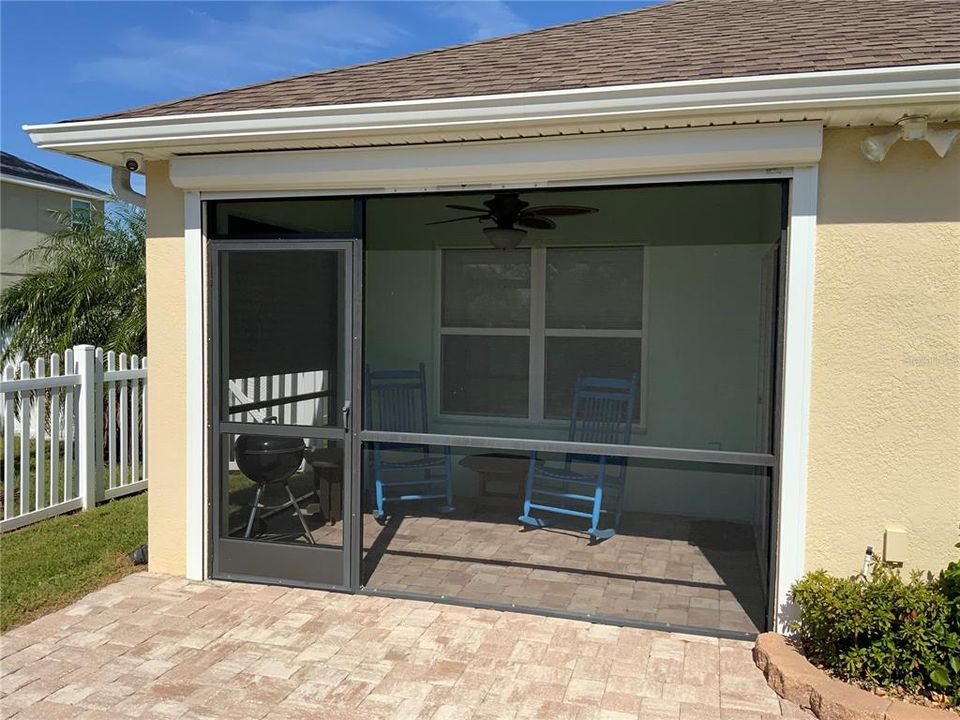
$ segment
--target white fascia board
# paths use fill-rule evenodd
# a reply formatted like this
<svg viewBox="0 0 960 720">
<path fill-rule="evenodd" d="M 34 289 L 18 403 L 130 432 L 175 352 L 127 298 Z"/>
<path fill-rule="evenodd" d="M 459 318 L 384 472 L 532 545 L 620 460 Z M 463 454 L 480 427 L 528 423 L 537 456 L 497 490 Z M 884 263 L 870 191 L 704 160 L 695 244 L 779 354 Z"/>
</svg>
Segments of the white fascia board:
<svg viewBox="0 0 960 720">
<path fill-rule="evenodd" d="M 425 145 L 206 155 L 173 158 L 170 162 L 170 179 L 175 186 L 188 191 L 232 191 L 382 189 L 440 188 L 634 177 L 645 175 L 814 165 L 819 161 L 822 148 L 822 126 L 818 121 L 726 127 L 630 132 L 576 136 Z"/>
<path fill-rule="evenodd" d="M 167 157 L 179 146 L 209 145 L 213 152 L 218 144 L 248 141 L 303 139 L 331 136 L 365 138 L 394 133 L 415 134 L 467 128 L 537 126 L 559 123 L 697 117 L 709 123 L 709 116 L 780 110 L 821 112 L 838 108 L 883 107 L 921 103 L 960 103 L 960 64 L 936 65 L 773 75 L 466 97 L 125 118 L 23 126 L 38 147 L 74 153 L 114 150 L 157 151 L 156 157 Z"/>
<path fill-rule="evenodd" d="M 111 196 L 105 193 L 94 192 L 78 189 L 73 189 L 63 186 L 29 180 L 9 175 L 0 175 L 0 182 L 8 183 L 36 189 L 54 192 L 76 198 L 83 199 L 106 202 L 112 200 Z"/>
</svg>

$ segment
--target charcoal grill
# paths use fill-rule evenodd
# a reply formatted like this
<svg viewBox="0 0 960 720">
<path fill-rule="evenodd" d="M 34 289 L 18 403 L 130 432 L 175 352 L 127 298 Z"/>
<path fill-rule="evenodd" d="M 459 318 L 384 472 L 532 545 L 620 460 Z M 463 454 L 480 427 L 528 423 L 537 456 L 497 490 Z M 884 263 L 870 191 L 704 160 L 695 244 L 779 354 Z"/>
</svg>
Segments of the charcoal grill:
<svg viewBox="0 0 960 720">
<path fill-rule="evenodd" d="M 310 492 L 298 498 L 289 485 L 289 479 L 297 472 L 303 461 L 305 449 L 304 442 L 298 438 L 263 435 L 239 435 L 234 444 L 235 458 L 240 471 L 257 485 L 256 493 L 246 526 L 244 538 L 250 538 L 257 519 L 279 513 L 288 508 L 293 508 L 303 530 L 304 537 L 308 543 L 315 544 L 304 517 L 299 501 L 315 494 L 319 503 L 320 499 L 315 488 Z M 266 487 L 272 484 L 282 484 L 289 499 L 280 505 L 268 506 L 263 503 Z"/>
</svg>

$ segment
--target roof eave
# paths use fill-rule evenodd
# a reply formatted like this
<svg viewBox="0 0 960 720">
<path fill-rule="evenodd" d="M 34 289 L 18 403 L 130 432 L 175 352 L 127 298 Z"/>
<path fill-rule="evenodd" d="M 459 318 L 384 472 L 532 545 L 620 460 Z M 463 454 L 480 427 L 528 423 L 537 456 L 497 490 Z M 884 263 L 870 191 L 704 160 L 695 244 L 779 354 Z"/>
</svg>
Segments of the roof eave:
<svg viewBox="0 0 960 720">
<path fill-rule="evenodd" d="M 830 115 L 832 124 L 870 124 L 868 109 L 876 109 L 877 122 L 891 122 L 902 113 L 929 106 L 949 110 L 936 120 L 960 120 L 960 63 L 741 77 L 538 92 L 416 100 L 110 119 L 23 126 L 38 147 L 118 165 L 124 152 L 138 152 L 153 160 L 184 153 L 217 152 L 249 144 L 251 149 L 303 147 L 334 138 L 338 144 L 385 144 L 396 141 L 408 142 L 437 133 L 465 133 L 477 130 L 536 128 L 576 124 L 598 125 L 648 121 L 659 126 L 680 120 L 698 124 L 730 121 L 751 122 L 778 112 L 818 119 Z"/>
<path fill-rule="evenodd" d="M 13 175 L 0 173 L 0 181 L 31 188 L 55 192 L 77 198 L 91 200 L 107 202 L 113 199 L 111 195 L 93 188 L 87 189 L 75 188 L 28 179 Z"/>
</svg>

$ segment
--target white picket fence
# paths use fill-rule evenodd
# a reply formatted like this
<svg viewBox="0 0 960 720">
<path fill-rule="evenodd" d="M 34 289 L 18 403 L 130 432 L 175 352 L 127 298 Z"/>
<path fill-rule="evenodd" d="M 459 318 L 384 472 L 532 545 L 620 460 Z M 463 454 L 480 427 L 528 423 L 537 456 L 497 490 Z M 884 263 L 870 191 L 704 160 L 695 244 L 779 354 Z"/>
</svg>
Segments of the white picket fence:
<svg viewBox="0 0 960 720">
<path fill-rule="evenodd" d="M 2 408 L 3 492 L 0 532 L 15 529 L 57 514 L 93 507 L 97 502 L 144 490 L 147 486 L 146 397 L 147 359 L 108 352 L 90 345 L 79 345 L 65 351 L 62 365 L 59 353 L 44 359 L 5 366 L 0 384 L 0 404 Z"/>
<path fill-rule="evenodd" d="M 325 424 L 329 419 L 330 372 L 322 370 L 234 379 L 229 380 L 230 406 L 250 409 L 230 413 L 230 421 L 261 423 L 268 417 L 276 417 L 280 424 L 303 424 L 314 425 Z"/>
</svg>

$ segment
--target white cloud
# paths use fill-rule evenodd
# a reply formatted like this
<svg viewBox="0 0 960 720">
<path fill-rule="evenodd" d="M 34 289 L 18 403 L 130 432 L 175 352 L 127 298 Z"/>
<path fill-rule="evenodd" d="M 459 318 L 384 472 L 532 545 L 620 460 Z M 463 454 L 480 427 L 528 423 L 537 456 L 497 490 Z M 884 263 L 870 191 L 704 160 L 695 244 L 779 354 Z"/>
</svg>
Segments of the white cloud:
<svg viewBox="0 0 960 720">
<path fill-rule="evenodd" d="M 369 6 L 340 4 L 302 6 L 292 5 L 247 5 L 246 16 L 239 20 L 224 20 L 213 17 L 207 12 L 179 8 L 172 3 L 170 13 L 179 13 L 175 27 L 183 28 L 178 36 L 162 35 L 142 27 L 131 28 L 117 42 L 114 51 L 93 61 L 79 63 L 74 70 L 76 80 L 106 83 L 177 93 L 202 92 L 365 60 L 372 51 L 388 47 L 406 35 L 405 31 Z"/>
<path fill-rule="evenodd" d="M 530 26 L 502 0 L 462 0 L 435 5 L 437 15 L 462 23 L 467 27 L 471 41 L 526 31 Z"/>
</svg>

